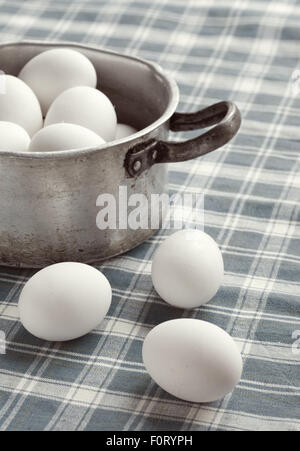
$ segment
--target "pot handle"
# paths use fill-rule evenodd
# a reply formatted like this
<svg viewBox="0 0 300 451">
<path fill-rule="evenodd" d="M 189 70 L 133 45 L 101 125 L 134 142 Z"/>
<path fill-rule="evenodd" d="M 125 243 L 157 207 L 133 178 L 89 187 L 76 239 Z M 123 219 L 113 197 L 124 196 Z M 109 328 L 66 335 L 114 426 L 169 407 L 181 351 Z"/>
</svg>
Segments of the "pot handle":
<svg viewBox="0 0 300 451">
<path fill-rule="evenodd" d="M 222 101 L 199 111 L 194 113 L 174 113 L 170 120 L 170 129 L 173 131 L 184 131 L 204 128 L 215 125 L 212 129 L 195 138 L 182 142 L 166 142 L 153 139 L 143 143 L 139 143 L 128 151 L 125 160 L 125 167 L 130 177 L 134 177 L 138 176 L 155 164 L 177 162 L 189 160 L 206 154 L 224 145 L 234 137 L 240 127 L 241 121 L 241 116 L 238 108 L 234 103 L 227 101 Z"/>
</svg>

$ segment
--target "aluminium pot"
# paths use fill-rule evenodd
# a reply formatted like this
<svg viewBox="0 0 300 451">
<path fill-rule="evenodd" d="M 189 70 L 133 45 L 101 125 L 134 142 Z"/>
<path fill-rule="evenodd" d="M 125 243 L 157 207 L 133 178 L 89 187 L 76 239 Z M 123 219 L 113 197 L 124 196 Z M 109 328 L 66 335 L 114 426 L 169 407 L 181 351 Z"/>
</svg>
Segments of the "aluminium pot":
<svg viewBox="0 0 300 451">
<path fill-rule="evenodd" d="M 36 268 L 63 261 L 96 262 L 122 253 L 136 246 L 151 236 L 157 230 L 149 228 L 134 230 L 130 228 L 99 229 L 95 221 L 100 208 L 97 204 L 98 196 L 103 193 L 112 194 L 118 200 L 120 186 L 126 187 L 128 196 L 136 193 L 143 194 L 150 198 L 151 194 L 161 194 L 167 192 L 167 163 L 184 161 L 201 156 L 224 145 L 238 132 L 241 120 L 239 110 L 233 103 L 224 101 L 194 113 L 175 113 L 179 98 L 177 85 L 158 65 L 138 58 L 90 47 L 69 43 L 34 42 L 6 43 L 0 46 L 0 69 L 8 74 L 17 75 L 26 62 L 39 53 L 48 49 L 63 47 L 77 50 L 89 58 L 95 67 L 100 81 L 99 88 L 110 98 L 116 109 L 119 122 L 129 123 L 140 131 L 130 137 L 105 144 L 100 147 L 60 152 L 15 153 L 0 150 L 0 264 L 6 266 Z M 180 143 L 167 141 L 169 131 L 180 131 L 204 128 L 215 126 L 198 137 Z"/>
</svg>

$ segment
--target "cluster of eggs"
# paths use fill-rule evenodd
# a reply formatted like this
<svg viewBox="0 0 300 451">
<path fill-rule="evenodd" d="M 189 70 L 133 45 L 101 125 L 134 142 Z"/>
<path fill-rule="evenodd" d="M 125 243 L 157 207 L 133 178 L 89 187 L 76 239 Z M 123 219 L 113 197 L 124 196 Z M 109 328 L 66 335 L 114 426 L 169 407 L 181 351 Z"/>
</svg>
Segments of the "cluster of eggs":
<svg viewBox="0 0 300 451">
<path fill-rule="evenodd" d="M 228 333 L 211 323 L 191 318 L 181 318 L 161 323 L 153 328 L 146 337 L 143 345 L 142 354 L 145 367 L 156 383 L 169 393 L 181 399 L 194 402 L 209 402 L 217 400 L 233 390 L 240 379 L 242 372 L 242 358 L 237 346 Z M 26 283 L 21 293 L 19 303 L 20 318 L 23 325 L 27 330 L 38 338 L 54 341 L 71 340 L 87 334 L 103 321 L 111 305 L 112 291 L 110 283 L 102 273 L 93 267 L 80 263 L 65 262 L 52 265 L 39 271 Z M 199 230 L 182 229 L 169 236 L 159 247 L 154 256 L 152 264 L 152 278 L 154 287 L 160 296 L 168 303 L 179 308 L 194 308 L 206 303 L 216 294 L 222 282 L 224 268 L 222 255 L 215 241 L 207 234 Z"/>
<path fill-rule="evenodd" d="M 78 51 L 66 48 L 59 48 L 42 52 L 27 62 L 17 77 L 10 75 L 2 74 L 2 86 L 0 98 L 0 120 L 1 150 L 16 152 L 39 152 L 60 151 L 100 146 L 107 142 L 126 137 L 137 132 L 134 128 L 125 124 L 118 123 L 115 109 L 109 98 L 102 92 L 96 88 L 98 83 L 96 70 L 90 60 Z"/>
</svg>

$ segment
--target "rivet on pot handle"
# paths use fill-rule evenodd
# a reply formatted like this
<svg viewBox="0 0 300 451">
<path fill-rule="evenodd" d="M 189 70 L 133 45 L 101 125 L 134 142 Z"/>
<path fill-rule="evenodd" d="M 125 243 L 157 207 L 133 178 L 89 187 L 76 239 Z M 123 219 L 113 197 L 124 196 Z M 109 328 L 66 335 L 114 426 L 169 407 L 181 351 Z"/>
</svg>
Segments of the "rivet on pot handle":
<svg viewBox="0 0 300 451">
<path fill-rule="evenodd" d="M 204 128 L 215 125 L 213 128 L 198 137 L 182 142 L 169 142 L 159 141 L 152 139 L 146 142 L 138 144 L 128 151 L 125 161 L 125 167 L 129 175 L 133 177 L 138 176 L 153 165 L 159 163 L 167 163 L 185 161 L 204 155 L 224 145 L 234 137 L 240 127 L 241 121 L 241 116 L 239 110 L 236 105 L 228 101 L 224 101 L 213 105 L 194 113 L 174 113 L 170 120 L 170 129 L 173 131 L 184 131 Z"/>
</svg>

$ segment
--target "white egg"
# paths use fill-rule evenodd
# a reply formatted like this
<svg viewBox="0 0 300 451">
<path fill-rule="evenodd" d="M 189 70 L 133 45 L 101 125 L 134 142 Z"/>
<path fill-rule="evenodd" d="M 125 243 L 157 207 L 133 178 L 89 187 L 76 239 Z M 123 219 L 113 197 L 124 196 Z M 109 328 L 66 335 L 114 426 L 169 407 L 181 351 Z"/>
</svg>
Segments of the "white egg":
<svg viewBox="0 0 300 451">
<path fill-rule="evenodd" d="M 221 398 L 233 390 L 240 379 L 243 365 L 241 355 L 233 339 L 222 329 L 210 323 L 201 320 L 184 318 L 172 320 L 159 324 L 147 335 L 143 345 L 143 358 L 146 369 L 157 384 L 167 392 L 183 400 L 194 402 L 211 402 Z"/>
<path fill-rule="evenodd" d="M 46 126 L 56 123 L 65 122 L 77 124 L 90 129 L 101 136 L 106 141 L 112 141 L 115 137 L 117 119 L 114 107 L 106 95 L 100 91 L 93 88 L 85 87 L 76 87 L 67 90 L 60 94 L 54 101 L 50 107 L 46 116 L 45 125 Z"/>
<path fill-rule="evenodd" d="M 108 311 L 111 303 L 112 294 L 111 287 L 106 277 L 95 268 L 85 264 L 70 262 L 65 262 L 52 265 L 43 269 L 35 274 L 25 285 L 20 295 L 19 306 L 20 319 L 25 329 L 38 338 L 51 341 L 65 341 L 80 337 L 88 333 L 101 323 Z"/>
<path fill-rule="evenodd" d="M 23 81 L 16 77 L 9 75 L 4 75 L 3 84 L 3 93 L 0 94 L 0 121 L 4 121 L 16 123 L 25 129 L 28 133 L 31 136 L 43 127 L 43 120 L 40 106 L 37 98 L 32 90 Z"/>
<path fill-rule="evenodd" d="M 78 125 L 65 123 L 60 123 L 51 125 L 40 130 L 33 136 L 29 147 L 29 151 L 34 152 L 57 151 L 61 151 L 75 149 L 81 149 L 90 147 L 101 146 L 105 141 L 98 135 L 92 131 L 84 127 Z"/>
<path fill-rule="evenodd" d="M 137 130 L 132 127 L 132 126 L 120 123 L 118 123 L 117 126 L 116 130 L 116 134 L 115 139 L 120 139 L 125 138 L 134 134 L 137 133 Z"/>
<path fill-rule="evenodd" d="M 19 74 L 19 78 L 21 79 L 32 88 L 39 100 L 41 105 L 43 114 L 46 115 L 48 109 L 57 96 L 64 91 L 70 88 L 78 86 L 87 86 L 95 88 L 97 83 L 97 75 L 94 66 L 84 55 L 77 51 L 65 48 L 46 50 L 33 58 L 24 66 Z"/>
<path fill-rule="evenodd" d="M 159 295 L 167 302 L 175 307 L 191 309 L 206 303 L 215 295 L 221 285 L 224 273 L 224 268 L 222 255 L 215 241 L 208 234 L 196 229 L 183 229 L 169 236 L 159 247 L 154 256 L 152 264 L 152 280 L 155 288 Z"/>
<path fill-rule="evenodd" d="M 4 150 L 14 152 L 23 152 L 27 151 L 30 143 L 30 138 L 28 134 L 25 129 L 18 125 L 12 122 L 0 121 L 0 150 Z"/>
</svg>

